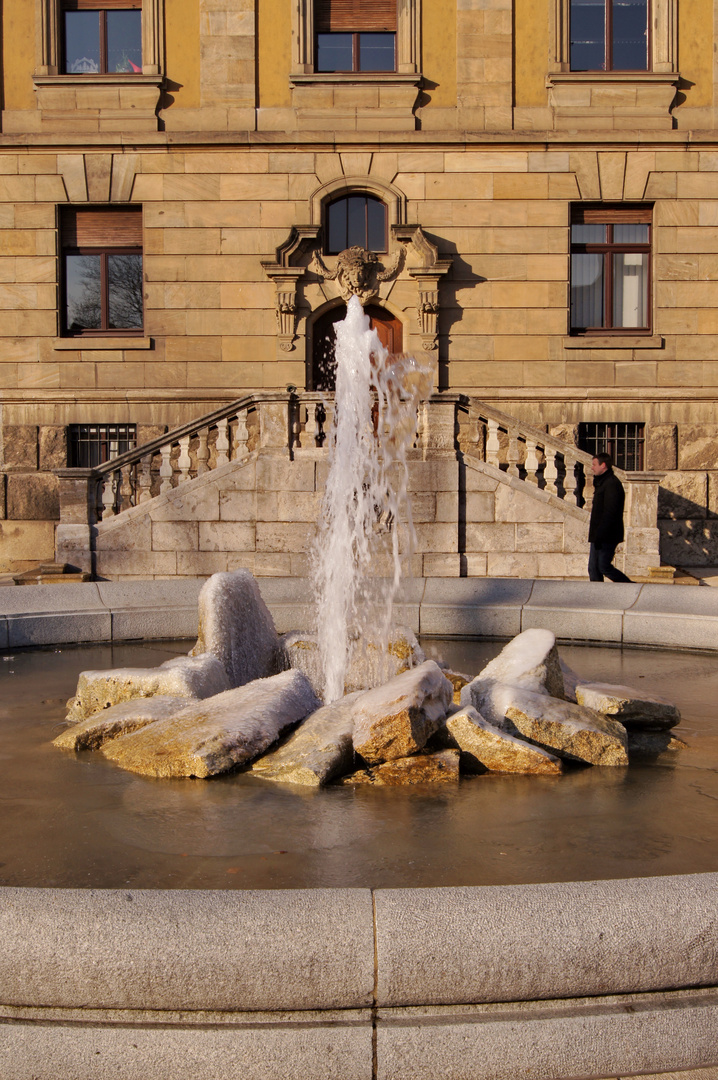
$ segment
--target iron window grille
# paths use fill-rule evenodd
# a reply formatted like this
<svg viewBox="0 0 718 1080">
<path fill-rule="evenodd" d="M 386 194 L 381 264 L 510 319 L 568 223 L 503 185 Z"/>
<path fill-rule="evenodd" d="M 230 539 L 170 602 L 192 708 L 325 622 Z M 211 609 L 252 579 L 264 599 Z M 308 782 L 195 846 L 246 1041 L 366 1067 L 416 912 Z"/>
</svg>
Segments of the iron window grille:
<svg viewBox="0 0 718 1080">
<path fill-rule="evenodd" d="M 136 447 L 136 424 L 72 424 L 68 430 L 68 467 L 93 468 L 103 464 Z"/>
<path fill-rule="evenodd" d="M 579 424 L 579 448 L 593 457 L 600 453 L 609 453 L 616 468 L 629 471 L 643 471 L 644 465 L 645 426 L 641 423 L 623 422 L 612 423 L 602 422 L 588 422 Z"/>
</svg>

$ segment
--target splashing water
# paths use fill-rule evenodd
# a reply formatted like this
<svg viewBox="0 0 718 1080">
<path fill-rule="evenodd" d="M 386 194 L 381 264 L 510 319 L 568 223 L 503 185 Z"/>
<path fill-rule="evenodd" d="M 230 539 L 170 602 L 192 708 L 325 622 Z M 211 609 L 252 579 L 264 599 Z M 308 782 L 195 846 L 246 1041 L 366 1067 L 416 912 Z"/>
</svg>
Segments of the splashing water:
<svg viewBox="0 0 718 1080">
<path fill-rule="evenodd" d="M 393 603 L 402 577 L 402 558 L 410 563 L 415 537 L 408 494 L 407 455 L 416 437 L 418 403 L 432 392 L 433 372 L 430 362 L 423 365 L 406 355 L 390 355 L 380 342 L 357 297 L 350 298 L 346 319 L 336 325 L 336 383 L 334 415 L 329 440 L 329 470 L 316 541 L 312 553 L 312 575 L 317 607 L 317 632 L 326 703 L 343 696 L 345 675 L 352 650 L 371 643 L 386 651 L 391 623 Z"/>
</svg>

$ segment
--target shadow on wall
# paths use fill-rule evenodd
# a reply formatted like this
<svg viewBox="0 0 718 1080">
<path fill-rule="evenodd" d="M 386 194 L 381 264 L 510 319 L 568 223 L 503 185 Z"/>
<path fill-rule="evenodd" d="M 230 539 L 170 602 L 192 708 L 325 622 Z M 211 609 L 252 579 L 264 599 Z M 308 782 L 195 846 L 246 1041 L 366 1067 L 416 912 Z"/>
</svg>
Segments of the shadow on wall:
<svg viewBox="0 0 718 1080">
<path fill-rule="evenodd" d="M 712 474 L 683 472 L 667 476 L 659 489 L 658 525 L 660 530 L 660 544 L 661 562 L 682 567 L 718 566 L 718 515 L 714 506 L 711 489 Z M 674 486 L 681 490 L 670 490 Z"/>
<path fill-rule="evenodd" d="M 452 343 L 451 334 L 452 327 L 463 320 L 463 308 L 458 299 L 459 290 L 471 289 L 486 282 L 486 278 L 476 273 L 470 263 L 463 258 L 455 242 L 427 231 L 425 234 L 430 241 L 437 245 L 440 258 L 452 257 L 452 264 L 450 272 L 440 283 L 439 343 L 439 389 L 448 389 L 450 385 L 448 366 L 448 354 Z M 482 355 L 476 359 L 484 359 Z"/>
</svg>

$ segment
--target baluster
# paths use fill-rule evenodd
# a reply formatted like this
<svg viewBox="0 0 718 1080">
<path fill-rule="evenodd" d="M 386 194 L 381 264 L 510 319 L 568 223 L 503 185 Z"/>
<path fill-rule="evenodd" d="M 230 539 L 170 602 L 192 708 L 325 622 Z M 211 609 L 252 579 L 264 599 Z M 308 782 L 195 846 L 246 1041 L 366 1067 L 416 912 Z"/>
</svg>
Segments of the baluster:
<svg viewBox="0 0 718 1080">
<path fill-rule="evenodd" d="M 247 444 L 248 438 L 247 415 L 246 411 L 242 410 L 237 417 L 237 426 L 235 434 L 235 439 L 234 450 L 232 456 L 232 461 L 241 461 L 248 453 Z"/>
<path fill-rule="evenodd" d="M 538 484 L 538 472 L 539 468 L 538 447 L 536 441 L 527 437 L 526 440 L 526 456 L 525 465 L 526 473 L 525 480 L 530 483 Z"/>
<path fill-rule="evenodd" d="M 308 447 L 314 448 L 319 445 L 320 426 L 319 419 L 319 414 L 320 406 L 316 403 L 310 403 L 307 407 L 307 417 L 305 431 L 305 439 Z"/>
<path fill-rule="evenodd" d="M 180 452 L 177 463 L 180 475 L 177 483 L 181 483 L 189 479 L 189 474 L 192 463 L 189 451 L 190 441 L 190 436 L 187 435 L 179 439 Z"/>
<path fill-rule="evenodd" d="M 566 470 L 566 475 L 564 483 L 565 489 L 565 498 L 567 502 L 573 505 L 580 505 L 580 479 L 577 467 L 578 463 L 576 459 L 564 454 Z"/>
<path fill-rule="evenodd" d="M 499 425 L 497 421 L 489 419 L 487 420 L 488 436 L 486 442 L 486 462 L 497 468 L 500 466 L 500 458 Z"/>
<path fill-rule="evenodd" d="M 550 447 L 546 447 L 545 451 L 546 459 L 546 463 L 544 471 L 544 477 L 546 486 L 545 490 L 551 494 L 555 495 L 559 495 L 558 477 L 558 471 L 556 463 L 556 451 Z"/>
<path fill-rule="evenodd" d="M 590 511 L 592 505 L 594 493 L 594 478 L 590 467 L 582 463 L 582 467 L 584 482 L 583 494 L 584 508 Z"/>
<path fill-rule="evenodd" d="M 323 430 L 323 446 L 327 447 L 330 441 L 333 437 L 334 419 L 335 405 L 333 400 L 326 400 L 323 406 L 324 411 Z"/>
<path fill-rule="evenodd" d="M 103 521 L 116 515 L 115 506 L 115 502 L 117 483 L 117 473 L 108 473 L 102 488 L 102 513 L 101 518 Z"/>
<path fill-rule="evenodd" d="M 152 480 L 151 476 L 152 454 L 147 454 L 141 460 L 141 467 L 138 477 L 138 491 L 137 504 L 142 503 L 151 499 L 151 484 Z"/>
<path fill-rule="evenodd" d="M 208 439 L 209 437 L 209 428 L 203 428 L 198 433 L 198 439 L 199 443 L 196 458 L 196 475 L 199 476 L 209 471 L 208 461 L 209 457 Z"/>
<path fill-rule="evenodd" d="M 518 429 L 514 428 L 509 430 L 509 437 L 507 453 L 507 460 L 508 466 L 507 473 L 512 476 L 519 477 L 519 472 L 518 463 L 520 459 L 518 433 Z"/>
<path fill-rule="evenodd" d="M 302 433 L 302 415 L 303 407 L 297 402 L 290 398 L 289 406 L 290 410 L 290 439 L 291 441 L 290 450 L 294 448 L 301 449 L 302 445 L 301 435 Z"/>
<path fill-rule="evenodd" d="M 119 470 L 119 494 L 120 512 L 130 508 L 133 504 L 133 495 L 132 470 L 133 466 L 129 465 Z"/>
<path fill-rule="evenodd" d="M 160 449 L 162 460 L 160 470 L 160 476 L 161 480 L 160 489 L 161 494 L 168 492 L 172 489 L 173 467 L 171 462 L 172 444 L 170 443 Z"/>
<path fill-rule="evenodd" d="M 217 426 L 216 457 L 216 467 L 229 463 L 229 456 L 228 419 L 226 418 L 218 421 Z"/>
</svg>

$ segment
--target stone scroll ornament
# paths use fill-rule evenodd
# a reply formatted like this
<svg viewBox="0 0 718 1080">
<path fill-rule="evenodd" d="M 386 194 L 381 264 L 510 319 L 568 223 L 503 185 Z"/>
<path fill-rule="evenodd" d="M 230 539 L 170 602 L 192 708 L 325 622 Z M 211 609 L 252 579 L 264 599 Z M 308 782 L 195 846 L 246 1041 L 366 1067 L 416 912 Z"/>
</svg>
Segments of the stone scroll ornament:
<svg viewBox="0 0 718 1080">
<path fill-rule="evenodd" d="M 382 264 L 375 253 L 358 246 L 352 246 L 339 253 L 335 267 L 330 270 L 323 261 L 321 252 L 314 252 L 309 269 L 323 280 L 336 280 L 342 299 L 347 302 L 353 296 L 357 296 L 363 306 L 378 295 L 380 284 L 394 279 L 402 270 L 405 259 L 405 249 L 402 244 L 387 267 Z"/>
</svg>

